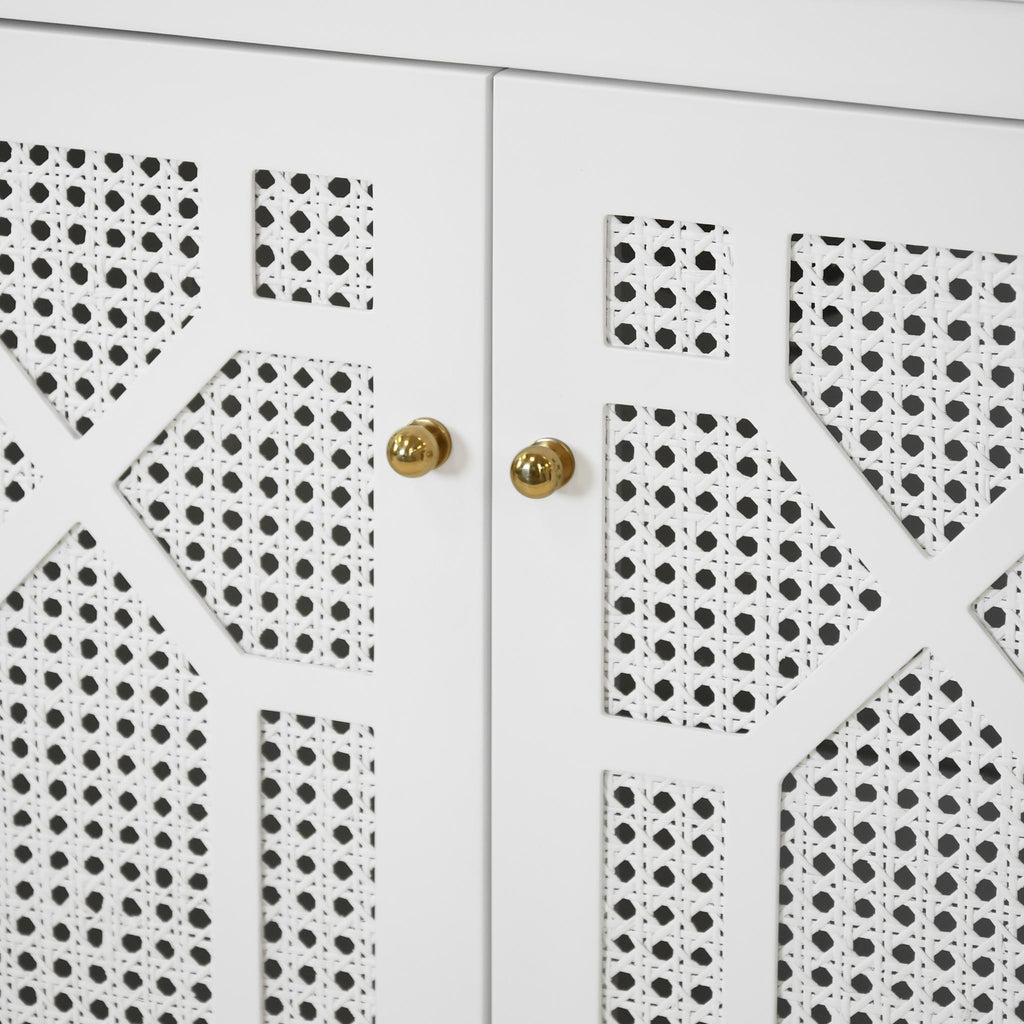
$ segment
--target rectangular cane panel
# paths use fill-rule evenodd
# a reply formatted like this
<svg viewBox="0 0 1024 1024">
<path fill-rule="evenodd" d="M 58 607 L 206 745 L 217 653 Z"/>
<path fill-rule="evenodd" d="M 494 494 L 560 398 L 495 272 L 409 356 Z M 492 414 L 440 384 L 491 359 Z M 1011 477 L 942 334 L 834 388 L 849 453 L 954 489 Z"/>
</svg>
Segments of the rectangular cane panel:
<svg viewBox="0 0 1024 1024">
<path fill-rule="evenodd" d="M 724 887 L 724 813 L 722 793 L 715 788 L 609 772 L 605 774 L 604 989 L 604 1021 L 608 1024 L 661 1021 L 671 1024 L 715 1024 L 722 1019 L 722 922 Z"/>
<path fill-rule="evenodd" d="M 373 732 L 369 727 L 267 711 L 262 714 L 261 757 L 264 973 L 264 1014 L 267 1021 L 329 1020 L 368 1024 L 376 1020 L 375 977 L 375 829 Z"/>
<path fill-rule="evenodd" d="M 607 217 L 607 316 L 608 344 L 633 349 L 721 356 L 729 355 L 729 283 L 732 270 L 732 251 L 728 231 L 716 226 L 628 216 Z"/>
<path fill-rule="evenodd" d="M 262 297 L 366 309 L 373 309 L 373 184 L 343 177 L 261 169 L 255 173 L 255 223 L 256 293 Z"/>
</svg>

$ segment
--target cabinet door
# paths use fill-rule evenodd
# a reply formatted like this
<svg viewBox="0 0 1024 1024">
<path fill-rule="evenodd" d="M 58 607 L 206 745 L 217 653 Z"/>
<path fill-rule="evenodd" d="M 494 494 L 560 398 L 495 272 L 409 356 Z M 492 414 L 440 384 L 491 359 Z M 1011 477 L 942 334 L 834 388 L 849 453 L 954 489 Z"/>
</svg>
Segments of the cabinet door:
<svg viewBox="0 0 1024 1024">
<path fill-rule="evenodd" d="M 495 105 L 494 752 L 495 1021 L 651 1024 L 1004 1020 L 1020 1012 L 1022 829 L 1024 542 L 1024 207 L 1017 201 L 1024 154 L 1020 125 L 509 73 L 498 76 Z M 520 447 L 555 436 L 575 451 L 575 476 L 546 500 L 527 501 L 511 488 L 505 467 Z"/>
<path fill-rule="evenodd" d="M 6 28 L 0 35 L 0 307 L 4 514 L 0 535 L 2 710 L 0 850 L 3 906 L 0 1017 L 14 1024 L 66 1021 L 478 1022 L 485 1011 L 486 746 L 485 523 L 489 72 L 153 39 Z M 419 480 L 391 472 L 384 449 L 392 431 L 424 415 L 443 421 L 454 439 L 449 461 Z"/>
</svg>

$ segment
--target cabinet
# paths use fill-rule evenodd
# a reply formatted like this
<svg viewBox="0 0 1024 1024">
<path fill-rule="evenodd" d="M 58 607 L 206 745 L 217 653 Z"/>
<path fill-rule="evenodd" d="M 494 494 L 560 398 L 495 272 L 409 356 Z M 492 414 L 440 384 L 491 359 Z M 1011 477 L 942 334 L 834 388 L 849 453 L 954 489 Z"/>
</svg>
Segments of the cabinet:
<svg viewBox="0 0 1024 1024">
<path fill-rule="evenodd" d="M 486 1002 L 486 499 L 487 433 L 489 72 L 190 43 L 6 29 L 0 37 L 5 95 L 0 162 L 0 411 L 4 424 L 4 522 L 0 531 L 2 670 L 3 1020 L 15 1024 L 61 1021 L 480 1021 Z M 443 469 L 417 481 L 392 474 L 382 456 L 386 437 L 412 417 L 441 417 L 453 433 L 453 453 Z"/>
<path fill-rule="evenodd" d="M 943 0 L 951 19 L 908 57 L 918 77 L 889 64 L 865 85 L 851 41 L 831 60 L 735 70 L 742 46 L 711 73 L 705 48 L 687 64 L 652 41 L 650 75 L 686 83 L 819 96 L 804 99 L 113 33 L 5 26 L 1 30 L 0 263 L 0 611 L 0 1019 L 16 1024 L 98 1020 L 194 1024 L 234 1021 L 678 1024 L 992 1024 L 1022 1017 L 1024 622 L 1024 213 L 1018 200 L 1024 143 L 1006 64 L 955 82 L 921 76 L 977 8 L 978 36 L 1010 49 L 1019 5 Z M 341 25 L 342 5 L 323 14 L 324 45 L 463 61 L 519 53 L 521 65 L 629 76 L 637 64 L 608 56 L 604 16 L 561 58 L 505 35 L 477 46 L 470 18 L 411 43 L 417 12 L 380 43 L 385 3 Z M 255 3 L 251 24 L 228 9 L 80 12 L 86 23 L 309 46 L 320 37 L 300 2 L 288 16 Z M 402 478 L 415 447 L 392 433 L 428 416 L 449 428 L 452 453 L 419 478 Z M 508 480 L 514 454 L 521 469 L 547 497 L 530 502 Z M 681 4 L 702 39 L 727 15 Z M 908 37 L 912 5 L 899 3 L 885 47 Z M 909 105 L 989 113 L 989 118 L 894 109 Z M 71 18 L 62 0 L 45 0 L 49 18 Z"/>
<path fill-rule="evenodd" d="M 1024 155 L 1024 131 L 1012 124 L 507 73 L 495 80 L 494 460 L 541 433 L 569 441 L 577 458 L 574 478 L 548 500 L 527 504 L 494 472 L 493 905 L 495 1021 L 770 1022 L 797 1022 L 1004 1021 L 1020 1014 L 1021 752 L 1024 748 L 1019 616 L 1024 408 L 1021 404 L 1021 206 L 1008 198 Z"/>
</svg>

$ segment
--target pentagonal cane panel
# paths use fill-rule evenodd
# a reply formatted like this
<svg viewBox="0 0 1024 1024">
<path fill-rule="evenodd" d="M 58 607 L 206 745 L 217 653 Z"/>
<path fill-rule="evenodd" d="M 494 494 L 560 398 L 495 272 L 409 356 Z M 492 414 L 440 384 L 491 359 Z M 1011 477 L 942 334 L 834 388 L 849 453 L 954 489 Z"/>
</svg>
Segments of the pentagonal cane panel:
<svg viewBox="0 0 1024 1024">
<path fill-rule="evenodd" d="M 1024 881 L 1023 766 L 960 688 L 925 651 L 897 674 L 878 694 L 807 756 L 786 779 L 783 792 L 779 1019 L 798 1024 L 832 1021 L 854 1024 L 996 1024 L 1024 1018 L 1024 933 L 1021 928 Z"/>
<path fill-rule="evenodd" d="M 199 196 L 196 165 L 185 161 L 0 141 L 0 338 L 48 399 L 78 433 L 85 434 L 113 401 L 119 398 L 199 309 Z"/>
<path fill-rule="evenodd" d="M 1024 673 L 1024 558 L 996 580 L 974 605 L 975 611 L 998 644 L 1009 657 L 1020 672 Z"/>
<path fill-rule="evenodd" d="M 211 999 L 204 687 L 120 574 L 111 567 L 85 531 L 67 538 L 8 599 L 0 614 L 0 920 L 0 1018 L 11 1024 L 60 1024 L 93 1021 L 208 1023 Z"/>
<path fill-rule="evenodd" d="M 940 551 L 1022 475 L 1024 461 L 1024 263 L 1019 257 L 931 247 L 813 236 L 793 236 L 791 283 L 791 378 L 806 401 L 927 553 Z"/>
<path fill-rule="evenodd" d="M 260 170 L 255 173 L 255 221 L 256 293 L 263 297 L 365 309 L 373 309 L 374 242 L 373 237 L 373 184 L 355 179 L 303 173 Z"/>
<path fill-rule="evenodd" d="M 365 367 L 294 357 L 239 352 L 189 404 L 121 479 L 122 492 L 238 643 L 248 652 L 298 661 L 368 670 L 373 659 L 373 423 L 372 378 Z"/>
<path fill-rule="evenodd" d="M 728 731 L 745 731 L 761 719 L 880 605 L 880 596 L 866 568 L 846 547 L 827 518 L 803 492 L 790 472 L 747 419 L 619 405 L 608 408 L 606 467 L 606 707 L 612 714 Z"/>
<path fill-rule="evenodd" d="M 375 1020 L 375 819 L 373 730 L 368 727 L 303 716 L 263 712 L 261 759 L 264 970 L 264 1019 L 269 1022 L 325 1021 L 370 1024 Z"/>
<path fill-rule="evenodd" d="M 34 466 L 14 439 L 4 424 L 0 420 L 0 521 L 2 521 L 9 510 L 24 499 L 38 481 L 38 475 Z"/>
<path fill-rule="evenodd" d="M 713 787 L 608 772 L 605 777 L 604 1024 L 710 1024 L 722 1020 L 724 855 L 724 803 L 722 793 Z"/>
<path fill-rule="evenodd" d="M 720 356 L 729 355 L 729 285 L 732 266 L 732 250 L 727 229 L 709 225 L 627 216 L 614 216 L 607 218 L 607 343 L 616 347 Z"/>
</svg>

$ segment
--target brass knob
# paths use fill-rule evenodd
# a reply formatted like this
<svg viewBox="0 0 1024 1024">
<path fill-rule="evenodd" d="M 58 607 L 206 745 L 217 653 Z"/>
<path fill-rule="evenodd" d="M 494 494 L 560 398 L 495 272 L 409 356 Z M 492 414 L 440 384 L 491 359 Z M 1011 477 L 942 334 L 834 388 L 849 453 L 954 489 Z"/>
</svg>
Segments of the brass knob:
<svg viewBox="0 0 1024 1024">
<path fill-rule="evenodd" d="M 452 444 L 450 433 L 444 425 L 435 419 L 425 417 L 416 419 L 398 430 L 390 437 L 387 447 L 387 458 L 392 469 L 401 476 L 409 478 L 420 477 L 441 466 L 446 462 L 451 452 Z"/>
<path fill-rule="evenodd" d="M 549 497 L 571 480 L 575 467 L 575 460 L 571 449 L 562 441 L 552 438 L 542 438 L 520 451 L 513 460 L 510 469 L 511 480 L 516 490 L 526 497 L 535 499 Z"/>
</svg>

